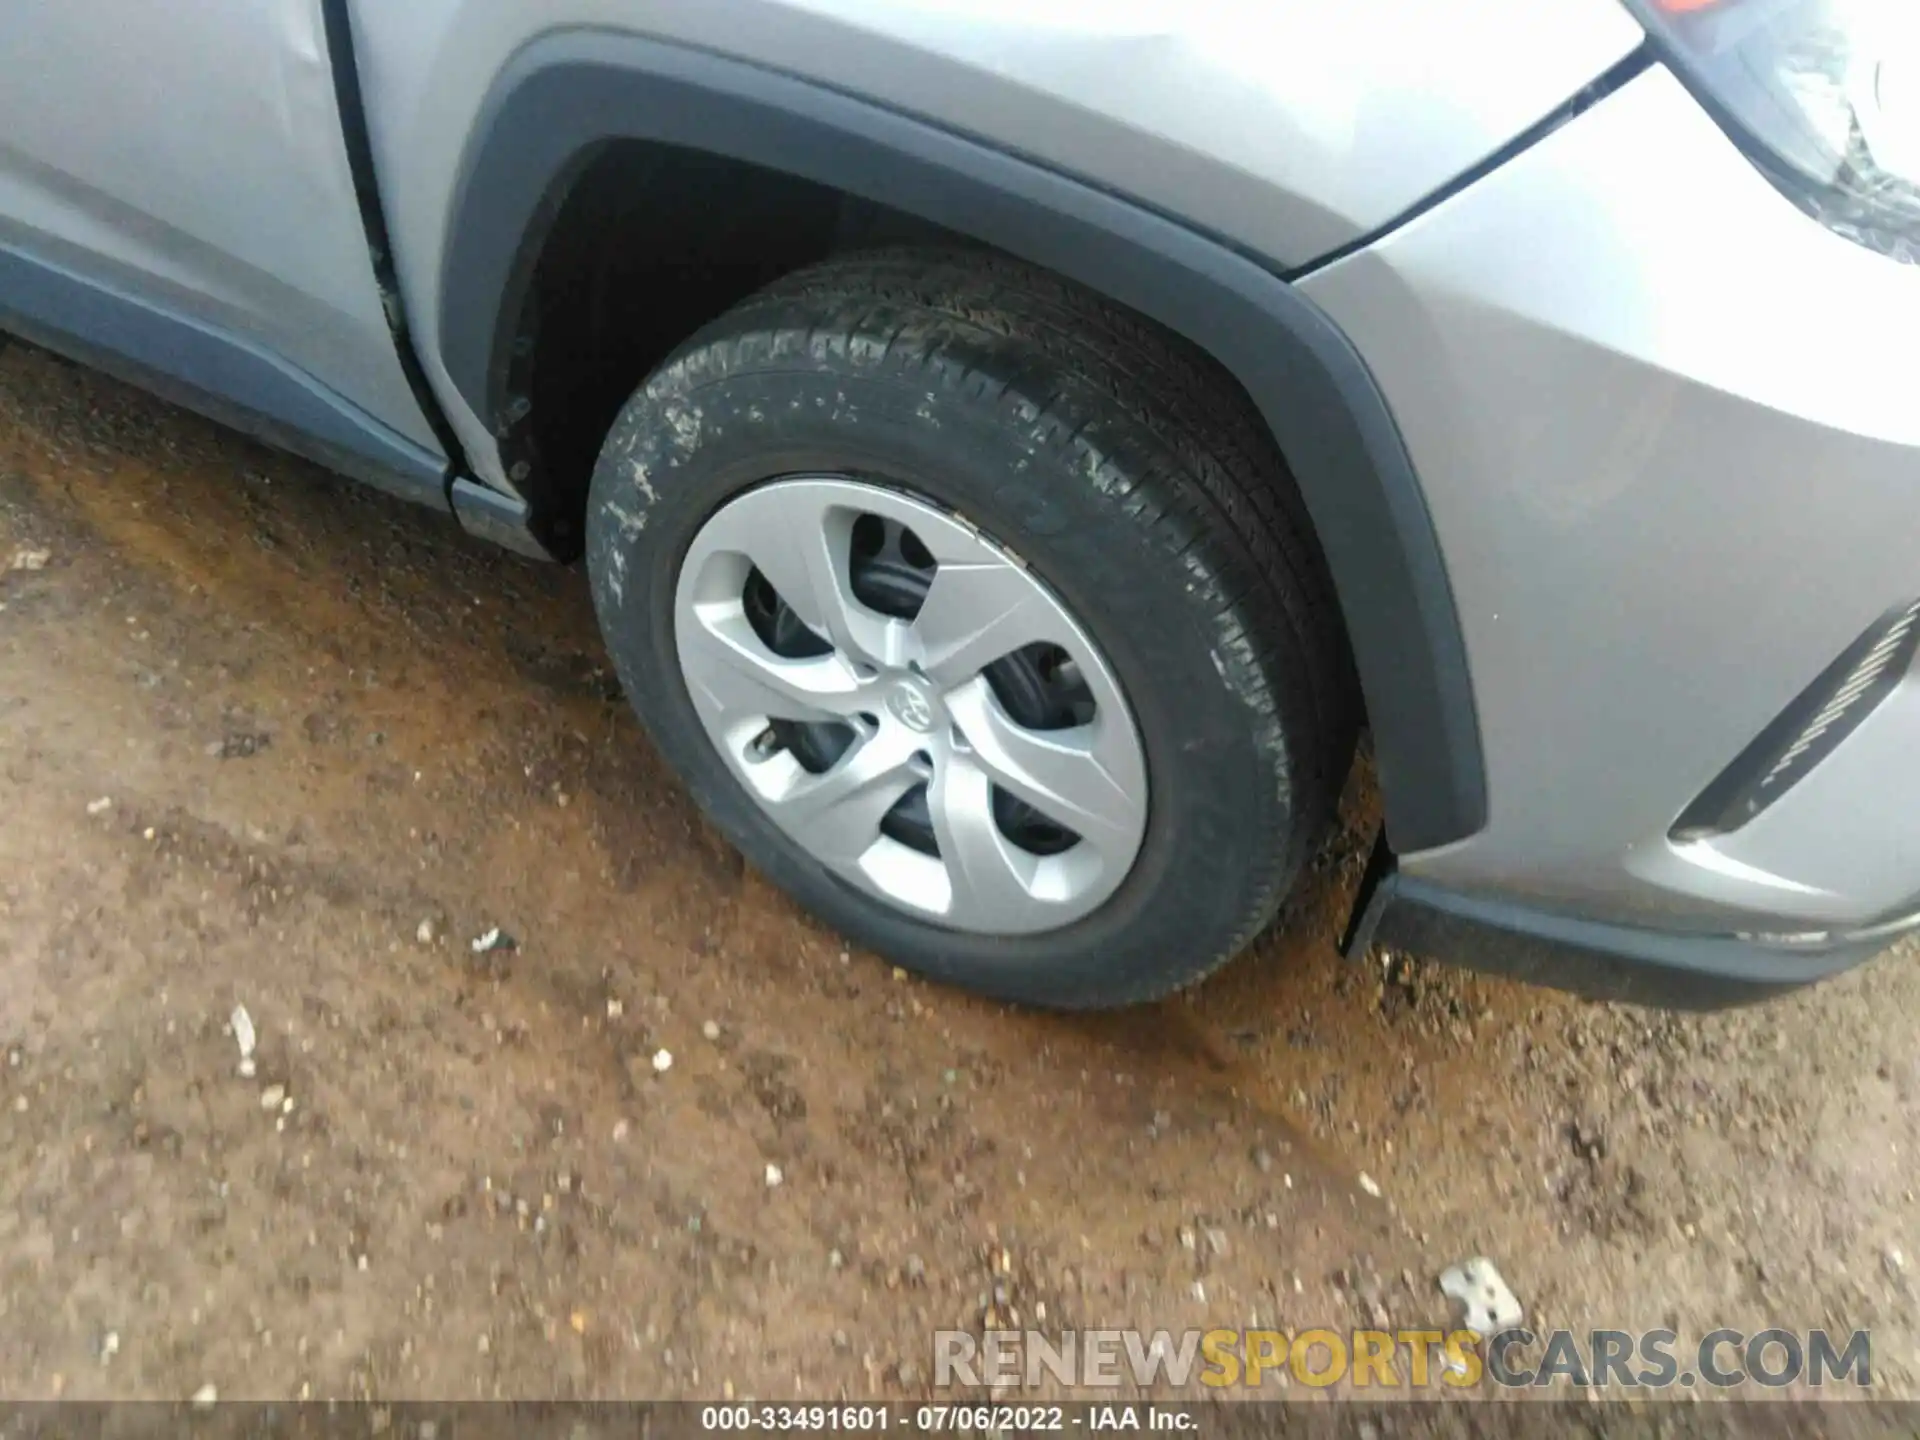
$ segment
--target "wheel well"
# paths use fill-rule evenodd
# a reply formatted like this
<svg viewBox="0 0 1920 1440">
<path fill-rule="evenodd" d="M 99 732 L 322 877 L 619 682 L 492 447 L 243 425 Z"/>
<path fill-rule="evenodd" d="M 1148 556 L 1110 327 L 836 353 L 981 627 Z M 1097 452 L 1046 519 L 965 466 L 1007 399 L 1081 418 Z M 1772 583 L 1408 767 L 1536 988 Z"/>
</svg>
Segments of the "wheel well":
<svg viewBox="0 0 1920 1440">
<path fill-rule="evenodd" d="M 842 251 L 918 241 L 950 245 L 968 243 L 948 230 L 838 190 L 737 160 L 661 143 L 627 140 L 602 147 L 585 165 L 569 188 L 539 251 L 513 346 L 526 365 L 511 388 L 531 402 L 527 420 L 503 446 L 503 455 L 540 528 L 558 553 L 576 553 L 594 459 L 620 407 L 644 378 L 676 347 L 736 303 L 786 274 Z"/>
<path fill-rule="evenodd" d="M 575 457 L 605 432 L 589 424 L 568 428 L 565 393 L 536 420 L 528 374 L 542 350 L 538 329 L 520 329 L 536 266 L 581 308 L 579 261 L 556 260 L 578 220 L 552 197 L 595 190 L 606 146 L 640 145 L 631 155 L 728 156 L 717 172 L 753 190 L 771 174 L 779 194 L 815 196 L 806 246 L 837 245 L 848 194 L 922 218 L 917 234 L 942 225 L 1063 276 L 1164 325 L 1206 354 L 1254 404 L 1293 474 L 1331 569 L 1364 689 L 1395 848 L 1405 854 L 1471 836 L 1488 819 L 1485 765 L 1459 613 L 1427 499 L 1385 397 L 1344 333 L 1269 263 L 1132 200 L 1004 150 L 803 78 L 642 36 L 592 28 L 556 30 L 526 45 L 494 80 L 469 141 L 445 226 L 434 334 L 445 376 L 471 413 L 490 427 L 505 476 L 546 512 L 578 536 L 577 498 L 587 472 L 577 459 L 549 467 L 525 445 L 541 433 Z M 703 192 L 659 211 L 680 216 L 688 234 L 668 254 L 696 254 L 691 237 L 718 230 Z M 685 335 L 660 322 L 667 306 L 696 310 L 687 297 L 661 296 L 656 285 L 639 329 L 662 352 Z M 753 244 L 756 277 L 808 258 L 781 238 L 778 263 Z M 608 362 L 595 380 L 616 397 L 640 378 Z M 644 370 L 646 345 L 627 346 L 635 370 Z M 707 288 L 708 309 L 727 297 L 723 287 Z"/>
</svg>

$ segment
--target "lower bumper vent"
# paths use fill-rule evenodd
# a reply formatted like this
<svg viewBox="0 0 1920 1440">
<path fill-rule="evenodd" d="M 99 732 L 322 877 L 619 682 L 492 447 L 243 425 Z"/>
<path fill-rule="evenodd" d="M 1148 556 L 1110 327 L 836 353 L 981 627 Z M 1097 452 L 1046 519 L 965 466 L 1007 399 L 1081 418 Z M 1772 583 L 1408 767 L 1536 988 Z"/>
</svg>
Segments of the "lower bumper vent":
<svg viewBox="0 0 1920 1440">
<path fill-rule="evenodd" d="M 1856 641 L 1697 797 L 1671 828 L 1675 841 L 1695 840 L 1733 831 L 1752 820 L 1815 768 L 1897 688 L 1920 648 L 1920 602 L 1887 614 Z"/>
</svg>

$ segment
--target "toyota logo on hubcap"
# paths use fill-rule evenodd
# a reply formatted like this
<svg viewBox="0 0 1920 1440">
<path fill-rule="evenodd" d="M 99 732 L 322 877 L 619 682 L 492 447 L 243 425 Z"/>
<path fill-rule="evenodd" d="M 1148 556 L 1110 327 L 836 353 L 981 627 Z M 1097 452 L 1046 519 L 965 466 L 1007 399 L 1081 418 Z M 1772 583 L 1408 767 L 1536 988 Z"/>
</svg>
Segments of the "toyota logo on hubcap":
<svg viewBox="0 0 1920 1440">
<path fill-rule="evenodd" d="M 933 728 L 936 716 L 934 702 L 916 687 L 903 685 L 893 691 L 886 702 L 889 710 L 900 722 L 915 732 L 926 733 Z"/>
</svg>

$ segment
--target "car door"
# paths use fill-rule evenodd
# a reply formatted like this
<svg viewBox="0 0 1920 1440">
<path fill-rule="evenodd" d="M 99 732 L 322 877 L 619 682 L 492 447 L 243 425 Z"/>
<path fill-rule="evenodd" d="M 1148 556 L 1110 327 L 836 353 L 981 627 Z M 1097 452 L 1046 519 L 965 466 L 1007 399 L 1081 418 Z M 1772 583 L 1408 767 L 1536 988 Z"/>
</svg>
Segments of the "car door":
<svg viewBox="0 0 1920 1440">
<path fill-rule="evenodd" d="M 0 49 L 7 76 L 0 88 L 0 326 L 132 376 L 266 436 L 354 469 L 385 469 L 437 486 L 446 461 L 400 364 L 376 279 L 343 131 L 322 0 L 63 0 L 0 6 Z"/>
</svg>

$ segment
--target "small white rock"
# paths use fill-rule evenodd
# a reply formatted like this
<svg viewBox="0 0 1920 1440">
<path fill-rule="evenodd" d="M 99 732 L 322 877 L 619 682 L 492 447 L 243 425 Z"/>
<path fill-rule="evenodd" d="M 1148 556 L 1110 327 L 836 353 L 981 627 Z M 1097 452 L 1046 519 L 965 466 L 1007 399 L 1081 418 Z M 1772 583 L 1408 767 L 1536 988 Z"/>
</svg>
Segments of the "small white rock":
<svg viewBox="0 0 1920 1440">
<path fill-rule="evenodd" d="M 110 810 L 113 803 L 111 797 L 101 797 L 88 803 L 86 807 L 87 814 L 91 816 L 98 816 Z"/>
<path fill-rule="evenodd" d="M 38 571 L 44 569 L 51 559 L 51 552 L 45 549 L 18 548 L 14 551 L 9 561 L 9 569 L 15 571 Z"/>
<path fill-rule="evenodd" d="M 243 1078 L 253 1078 L 256 1073 L 256 1062 L 250 1057 L 243 1057 L 238 1066 L 238 1074 Z"/>
<path fill-rule="evenodd" d="M 499 944 L 501 937 L 501 929 L 495 925 L 469 943 L 473 953 L 478 954 L 485 953 L 495 948 Z"/>
<path fill-rule="evenodd" d="M 606 1015 L 609 1020 L 622 1018 L 624 1012 L 624 1004 L 620 999 L 610 998 L 606 1002 Z"/>
<path fill-rule="evenodd" d="M 117 1331 L 108 1331 L 102 1338 L 100 1350 L 103 1365 L 119 1352 L 121 1344 L 120 1337 Z"/>
<path fill-rule="evenodd" d="M 721 1029 L 717 1022 L 710 1020 L 703 1023 L 702 1029 L 703 1037 L 709 1041 L 715 1041 L 720 1037 Z"/>
<path fill-rule="evenodd" d="M 1486 1337 L 1520 1324 L 1524 1316 L 1523 1307 L 1490 1260 L 1484 1257 L 1476 1257 L 1445 1269 L 1438 1279 L 1442 1292 L 1460 1303 L 1466 1327 Z"/>
<path fill-rule="evenodd" d="M 768 1188 L 775 1188 L 783 1183 L 784 1175 L 780 1167 L 772 1163 L 768 1163 L 765 1168 L 765 1182 Z"/>
<path fill-rule="evenodd" d="M 271 1111 L 279 1109 L 286 1098 L 285 1086 L 277 1084 L 268 1086 L 260 1095 L 260 1104 L 263 1109 Z"/>
<path fill-rule="evenodd" d="M 1382 1193 L 1380 1186 L 1368 1173 L 1361 1172 L 1358 1178 L 1359 1185 L 1370 1197 L 1379 1198 Z"/>
<path fill-rule="evenodd" d="M 361 1253 L 357 1258 L 356 1265 L 358 1270 L 362 1272 L 368 1271 L 369 1263 L 368 1255 Z"/>
<path fill-rule="evenodd" d="M 422 919 L 416 930 L 416 941 L 423 945 L 429 945 L 433 943 L 435 938 L 435 928 L 431 919 Z"/>
<path fill-rule="evenodd" d="M 628 1121 L 624 1119 L 617 1120 L 612 1129 L 612 1140 L 616 1143 L 624 1143 L 628 1136 L 630 1128 Z"/>
<path fill-rule="evenodd" d="M 191 1397 L 191 1403 L 197 1407 L 209 1407 L 216 1403 L 218 1396 L 217 1388 L 213 1383 L 207 1383 L 200 1387 Z"/>
<path fill-rule="evenodd" d="M 243 1060 L 252 1056 L 256 1046 L 257 1038 L 253 1021 L 244 1005 L 236 1005 L 230 1017 L 230 1024 Z"/>
<path fill-rule="evenodd" d="M 656 1073 L 664 1074 L 672 1067 L 673 1057 L 670 1051 L 663 1048 L 655 1052 L 652 1058 L 652 1066 Z"/>
</svg>

